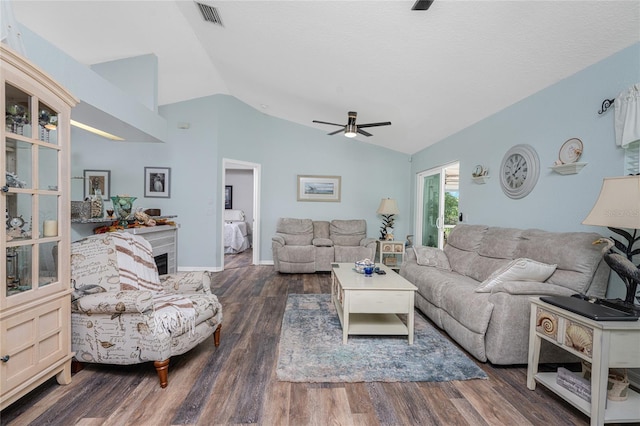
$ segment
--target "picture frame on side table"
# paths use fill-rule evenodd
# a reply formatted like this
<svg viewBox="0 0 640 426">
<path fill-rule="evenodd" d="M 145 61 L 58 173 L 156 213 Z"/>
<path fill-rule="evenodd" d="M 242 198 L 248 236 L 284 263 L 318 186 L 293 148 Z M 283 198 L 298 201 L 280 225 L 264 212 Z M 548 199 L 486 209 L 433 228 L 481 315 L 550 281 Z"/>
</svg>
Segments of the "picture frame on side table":
<svg viewBox="0 0 640 426">
<path fill-rule="evenodd" d="M 167 167 L 144 167 L 144 196 L 151 198 L 170 198 L 170 182 L 171 168 Z"/>
<path fill-rule="evenodd" d="M 335 202 L 341 202 L 341 176 L 300 175 L 299 175 L 297 177 L 297 201 Z"/>
<path fill-rule="evenodd" d="M 83 170 L 84 186 L 84 193 L 83 200 L 94 194 L 95 189 L 100 189 L 101 191 L 103 200 L 110 200 L 110 170 Z"/>
<path fill-rule="evenodd" d="M 232 209 L 232 186 L 230 185 L 226 185 L 225 188 L 225 209 Z"/>
</svg>

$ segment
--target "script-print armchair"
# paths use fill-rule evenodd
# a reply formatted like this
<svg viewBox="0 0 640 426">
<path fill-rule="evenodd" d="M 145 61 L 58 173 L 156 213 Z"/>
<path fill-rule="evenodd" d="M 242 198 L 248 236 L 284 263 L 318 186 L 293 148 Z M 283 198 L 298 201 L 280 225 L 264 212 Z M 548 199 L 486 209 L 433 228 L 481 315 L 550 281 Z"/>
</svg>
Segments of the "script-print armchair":
<svg viewBox="0 0 640 426">
<path fill-rule="evenodd" d="M 150 245 L 143 237 L 123 232 L 114 232 L 92 236 L 73 243 L 71 252 L 72 300 L 72 347 L 76 360 L 82 363 L 97 363 L 126 365 L 152 361 L 157 371 L 161 387 L 167 387 L 169 361 L 172 356 L 185 353 L 214 334 L 214 345 L 219 346 L 222 317 L 222 308 L 217 298 L 210 290 L 211 278 L 209 272 L 191 272 L 166 275 L 159 278 Z"/>
</svg>

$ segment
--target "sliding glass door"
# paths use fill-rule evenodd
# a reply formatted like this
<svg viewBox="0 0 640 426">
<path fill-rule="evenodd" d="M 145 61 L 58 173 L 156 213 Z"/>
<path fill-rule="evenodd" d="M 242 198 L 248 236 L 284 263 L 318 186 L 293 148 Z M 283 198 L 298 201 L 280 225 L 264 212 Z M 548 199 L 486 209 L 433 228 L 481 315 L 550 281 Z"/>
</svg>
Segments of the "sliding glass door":
<svg viewBox="0 0 640 426">
<path fill-rule="evenodd" d="M 414 244 L 419 245 L 443 248 L 448 230 L 455 226 L 458 220 L 459 174 L 459 166 L 457 162 L 422 172 L 417 175 L 417 214 L 416 233 L 418 237 Z"/>
</svg>

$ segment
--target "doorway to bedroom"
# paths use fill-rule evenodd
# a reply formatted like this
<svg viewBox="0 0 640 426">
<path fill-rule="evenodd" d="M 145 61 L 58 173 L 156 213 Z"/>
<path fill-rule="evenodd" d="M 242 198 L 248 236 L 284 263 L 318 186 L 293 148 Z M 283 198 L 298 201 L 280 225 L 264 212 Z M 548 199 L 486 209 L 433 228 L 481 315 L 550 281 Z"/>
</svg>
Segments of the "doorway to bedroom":
<svg viewBox="0 0 640 426">
<path fill-rule="evenodd" d="M 233 262 L 233 256 L 250 252 L 253 266 L 259 264 L 260 254 L 260 213 L 259 209 L 260 181 L 260 164 L 252 163 L 239 160 L 223 159 L 222 193 L 223 197 L 221 204 L 222 208 L 221 215 L 221 264 L 223 269 L 229 267 L 229 263 Z"/>
</svg>

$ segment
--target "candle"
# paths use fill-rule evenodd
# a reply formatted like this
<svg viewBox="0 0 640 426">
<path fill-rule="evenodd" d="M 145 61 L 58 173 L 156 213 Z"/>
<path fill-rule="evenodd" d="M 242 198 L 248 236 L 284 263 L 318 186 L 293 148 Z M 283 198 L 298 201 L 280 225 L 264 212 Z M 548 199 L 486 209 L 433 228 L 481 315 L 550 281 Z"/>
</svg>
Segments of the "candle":
<svg viewBox="0 0 640 426">
<path fill-rule="evenodd" d="M 45 237 L 52 237 L 57 236 L 58 232 L 58 222 L 55 220 L 45 220 L 44 222 L 43 229 L 43 233 Z"/>
</svg>

